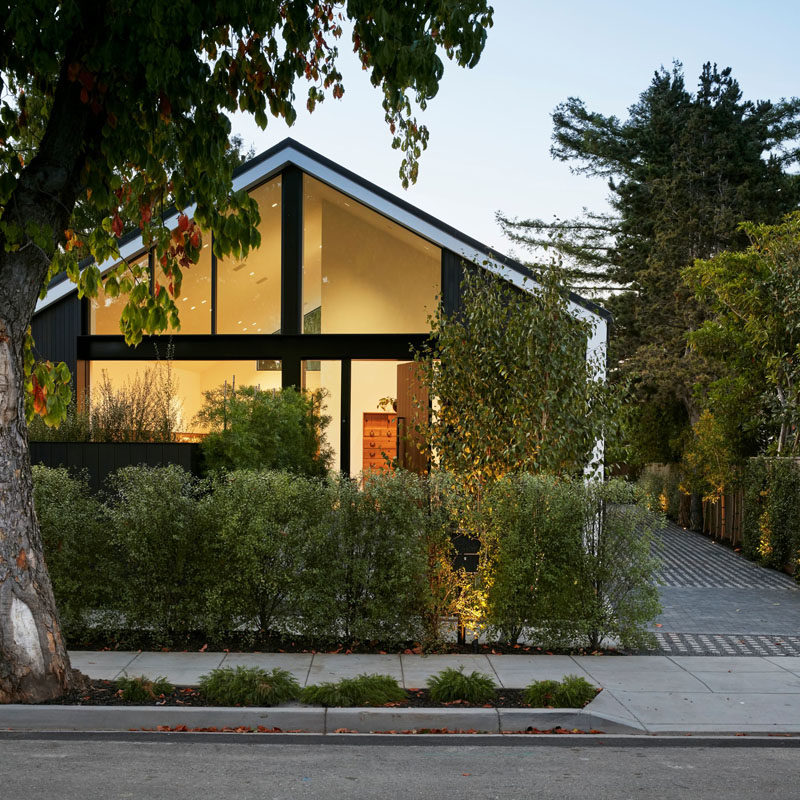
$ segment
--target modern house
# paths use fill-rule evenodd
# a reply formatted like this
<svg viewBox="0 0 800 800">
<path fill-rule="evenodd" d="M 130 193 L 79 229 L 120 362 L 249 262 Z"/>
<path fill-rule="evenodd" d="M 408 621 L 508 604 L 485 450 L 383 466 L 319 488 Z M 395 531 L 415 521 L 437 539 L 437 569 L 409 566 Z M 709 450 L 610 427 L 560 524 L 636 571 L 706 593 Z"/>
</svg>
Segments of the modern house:
<svg viewBox="0 0 800 800">
<path fill-rule="evenodd" d="M 120 300 L 101 295 L 92 301 L 78 299 L 75 286 L 66 279 L 55 281 L 37 307 L 32 329 L 39 355 L 69 364 L 80 400 L 90 396 L 105 372 L 112 384 L 122 385 L 147 363 L 166 356 L 167 344 L 182 403 L 180 429 L 189 432 L 198 429 L 193 419 L 202 402 L 202 392 L 223 385 L 258 385 L 263 389 L 291 386 L 327 389 L 327 413 L 333 418 L 327 434 L 340 470 L 354 474 L 367 467 L 386 463 L 382 454 L 402 446 L 396 425 L 413 413 L 412 350 L 426 340 L 429 316 L 440 300 L 448 312 L 458 308 L 460 283 L 465 262 L 496 271 L 526 291 L 536 291 L 530 271 L 523 265 L 493 253 L 487 247 L 289 138 L 236 169 L 234 187 L 247 189 L 259 202 L 261 247 L 242 259 L 217 260 L 206 240 L 199 263 L 185 272 L 179 304 L 181 331 L 145 339 L 136 349 L 127 347 L 119 331 Z M 591 322 L 593 333 L 587 342 L 587 358 L 597 354 L 604 364 L 609 315 L 604 309 L 576 295 L 570 295 L 570 312 Z M 125 261 L 153 258 L 138 236 L 123 238 L 119 252 Z M 384 403 L 383 398 L 397 398 L 396 413 Z M 177 225 L 177 213 L 167 223 Z"/>
</svg>

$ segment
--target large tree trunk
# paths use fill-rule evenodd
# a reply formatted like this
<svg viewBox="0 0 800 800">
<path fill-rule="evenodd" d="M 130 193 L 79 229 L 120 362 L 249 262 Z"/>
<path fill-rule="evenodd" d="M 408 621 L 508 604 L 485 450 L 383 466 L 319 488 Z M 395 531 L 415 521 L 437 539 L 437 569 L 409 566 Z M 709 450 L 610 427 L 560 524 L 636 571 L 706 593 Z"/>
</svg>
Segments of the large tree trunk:
<svg viewBox="0 0 800 800">
<path fill-rule="evenodd" d="M 69 78 L 63 66 L 46 128 L 35 158 L 22 170 L 15 188 L 2 211 L 2 222 L 7 224 L 0 232 L 0 702 L 34 702 L 59 696 L 71 685 L 72 673 L 58 620 L 51 586 L 43 555 L 41 536 L 33 505 L 32 484 L 25 417 L 24 356 L 25 339 L 38 295 L 57 247 L 64 241 L 64 231 L 69 225 L 80 184 L 80 175 L 88 155 L 96 152 L 101 120 L 80 99 L 80 87 Z M 63 64 L 74 58 L 70 47 Z"/>
<path fill-rule="evenodd" d="M 43 558 L 41 537 L 33 506 L 32 477 L 28 452 L 24 408 L 24 383 L 22 374 L 24 337 L 9 335 L 15 327 L 0 317 L 0 702 L 34 702 L 58 696 L 70 686 L 71 671 L 57 617 L 50 581 Z"/>
</svg>

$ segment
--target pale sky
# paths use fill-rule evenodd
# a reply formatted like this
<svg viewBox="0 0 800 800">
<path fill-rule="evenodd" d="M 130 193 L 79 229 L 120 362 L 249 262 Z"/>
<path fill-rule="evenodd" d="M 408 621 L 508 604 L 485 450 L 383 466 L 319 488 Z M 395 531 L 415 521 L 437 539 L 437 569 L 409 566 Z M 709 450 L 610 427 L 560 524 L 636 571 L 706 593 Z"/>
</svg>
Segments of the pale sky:
<svg viewBox="0 0 800 800">
<path fill-rule="evenodd" d="M 800 3 L 796 0 L 675 0 L 669 3 L 626 0 L 550 2 L 494 0 L 495 22 L 479 65 L 466 71 L 445 60 L 445 75 L 438 95 L 419 118 L 430 128 L 430 143 L 421 160 L 418 183 L 403 191 L 398 175 L 401 154 L 393 149 L 380 104 L 381 98 L 352 54 L 346 32 L 339 45 L 346 92 L 341 102 L 330 97 L 310 115 L 304 110 L 306 84 L 298 84 L 300 114 L 293 128 L 274 118 L 263 132 L 248 117 L 236 116 L 233 129 L 260 153 L 288 135 L 499 251 L 523 258 L 504 238 L 493 216 L 498 209 L 510 216 L 551 218 L 577 215 L 582 209 L 605 210 L 607 190 L 603 181 L 572 175 L 567 164 L 554 161 L 549 155 L 553 108 L 570 96 L 582 97 L 590 110 L 623 116 L 650 82 L 655 69 L 682 61 L 687 85 L 692 90 L 705 60 L 732 67 L 746 99 L 775 99 L 800 95 Z"/>
</svg>

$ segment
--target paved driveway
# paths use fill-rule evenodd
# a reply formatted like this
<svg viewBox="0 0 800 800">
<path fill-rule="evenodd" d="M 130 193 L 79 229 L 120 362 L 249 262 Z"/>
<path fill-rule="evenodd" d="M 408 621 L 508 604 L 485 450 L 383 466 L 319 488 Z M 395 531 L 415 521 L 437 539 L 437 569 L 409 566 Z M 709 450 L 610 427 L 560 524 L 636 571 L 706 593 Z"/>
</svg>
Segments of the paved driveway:
<svg viewBox="0 0 800 800">
<path fill-rule="evenodd" d="M 662 533 L 660 552 L 662 566 L 659 576 L 659 587 L 663 611 L 653 628 L 659 643 L 659 652 L 671 655 L 794 655 L 800 655 L 800 585 L 790 576 L 758 566 L 705 536 L 670 523 Z"/>
</svg>

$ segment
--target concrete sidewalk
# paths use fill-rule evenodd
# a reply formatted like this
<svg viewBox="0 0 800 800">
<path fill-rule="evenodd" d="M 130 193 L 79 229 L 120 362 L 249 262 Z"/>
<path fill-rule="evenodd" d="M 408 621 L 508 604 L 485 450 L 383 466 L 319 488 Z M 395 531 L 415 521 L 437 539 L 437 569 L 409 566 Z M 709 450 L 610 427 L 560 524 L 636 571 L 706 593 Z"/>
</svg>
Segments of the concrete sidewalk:
<svg viewBox="0 0 800 800">
<path fill-rule="evenodd" d="M 339 728 L 364 731 L 427 727 L 472 728 L 497 732 L 557 726 L 600 729 L 606 732 L 676 733 L 800 733 L 800 657 L 563 656 L 531 655 L 358 655 L 326 654 L 76 651 L 71 653 L 72 665 L 93 678 L 110 680 L 123 675 L 164 676 L 179 686 L 196 684 L 201 675 L 216 667 L 244 665 L 286 669 L 305 685 L 368 673 L 392 674 L 406 688 L 423 688 L 428 677 L 449 666 L 488 673 L 501 688 L 522 688 L 534 680 L 559 679 L 568 674 L 580 675 L 604 690 L 582 712 L 516 709 L 513 714 L 492 709 L 312 709 L 294 705 L 276 709 L 214 709 L 162 707 L 134 711 L 128 707 L 0 706 L 0 728 L 35 729 L 37 717 L 45 729 L 58 728 L 60 718 L 66 723 L 69 709 L 76 714 L 73 729 L 126 729 L 147 726 L 145 720 L 158 719 L 155 724 L 223 725 L 258 724 L 331 732 Z M 174 721 L 185 711 L 187 722 Z"/>
</svg>

